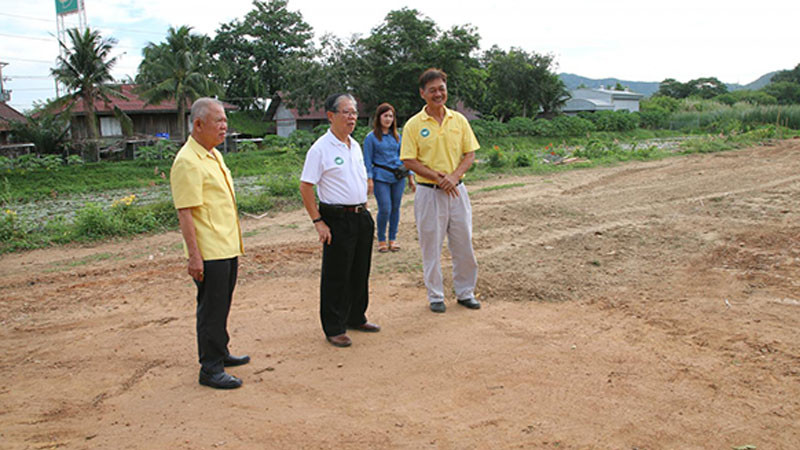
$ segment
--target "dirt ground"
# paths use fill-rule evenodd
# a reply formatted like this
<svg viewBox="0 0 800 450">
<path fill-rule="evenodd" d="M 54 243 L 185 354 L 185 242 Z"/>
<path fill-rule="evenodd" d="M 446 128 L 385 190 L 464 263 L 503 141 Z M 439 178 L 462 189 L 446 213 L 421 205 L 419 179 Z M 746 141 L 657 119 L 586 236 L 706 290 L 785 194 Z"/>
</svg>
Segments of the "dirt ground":
<svg viewBox="0 0 800 450">
<path fill-rule="evenodd" d="M 384 326 L 380 334 L 351 333 L 355 345 L 341 350 L 325 342 L 318 319 L 320 249 L 310 222 L 302 210 L 243 222 L 246 250 L 229 323 L 232 353 L 252 355 L 251 364 L 229 370 L 246 382 L 238 391 L 216 391 L 199 385 L 194 325 L 194 287 L 186 273 L 178 232 L 82 247 L 63 247 L 2 256 L 0 266 L 0 449 L 89 448 L 118 449 L 391 448 L 726 449 L 751 445 L 758 449 L 800 449 L 800 140 L 743 150 L 528 177 L 506 177 L 469 185 L 474 209 L 475 248 L 480 266 L 478 293 L 484 307 L 477 312 L 458 306 L 450 294 L 445 315 L 428 311 L 409 195 L 402 212 L 399 254 L 374 254 L 369 319 Z"/>
</svg>

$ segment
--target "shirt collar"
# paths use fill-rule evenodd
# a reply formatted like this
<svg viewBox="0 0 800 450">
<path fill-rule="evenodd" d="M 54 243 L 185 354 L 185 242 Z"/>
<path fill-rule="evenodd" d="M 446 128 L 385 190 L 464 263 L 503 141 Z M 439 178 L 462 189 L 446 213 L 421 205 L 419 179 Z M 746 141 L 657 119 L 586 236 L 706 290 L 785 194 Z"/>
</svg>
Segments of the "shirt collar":
<svg viewBox="0 0 800 450">
<path fill-rule="evenodd" d="M 349 134 L 348 137 L 350 147 L 348 148 L 347 144 L 344 143 L 337 138 L 332 132 L 329 128 L 326 134 L 326 139 L 327 139 L 333 142 L 346 150 L 349 150 L 353 148 L 353 143 L 356 141 Z"/>
<path fill-rule="evenodd" d="M 424 106 L 423 106 L 421 111 L 422 115 L 422 117 L 421 115 L 422 120 L 436 120 L 426 112 L 426 105 Z M 449 118 L 453 116 L 453 111 L 448 108 L 444 105 L 445 111 L 445 118 Z"/>
<path fill-rule="evenodd" d="M 200 144 L 190 135 L 186 143 L 192 151 L 196 154 L 198 158 L 216 158 L 216 149 L 214 148 L 210 151 L 205 148 Z"/>
</svg>

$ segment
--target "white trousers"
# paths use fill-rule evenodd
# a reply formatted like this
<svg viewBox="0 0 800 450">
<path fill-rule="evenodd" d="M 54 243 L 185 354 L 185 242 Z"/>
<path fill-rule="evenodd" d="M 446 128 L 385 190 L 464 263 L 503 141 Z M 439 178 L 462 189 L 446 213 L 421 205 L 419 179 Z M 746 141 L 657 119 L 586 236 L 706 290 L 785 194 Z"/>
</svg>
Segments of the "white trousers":
<svg viewBox="0 0 800 450">
<path fill-rule="evenodd" d="M 445 234 L 448 239 L 448 247 L 452 257 L 453 271 L 453 284 L 457 299 L 466 299 L 474 297 L 478 268 L 472 245 L 472 215 L 470 202 L 466 187 L 463 183 L 457 186 L 459 197 L 450 196 L 442 190 L 424 186 L 417 186 L 414 202 L 414 210 L 423 262 L 424 279 L 429 302 L 441 302 L 445 299 L 441 266 L 441 252 Z"/>
</svg>

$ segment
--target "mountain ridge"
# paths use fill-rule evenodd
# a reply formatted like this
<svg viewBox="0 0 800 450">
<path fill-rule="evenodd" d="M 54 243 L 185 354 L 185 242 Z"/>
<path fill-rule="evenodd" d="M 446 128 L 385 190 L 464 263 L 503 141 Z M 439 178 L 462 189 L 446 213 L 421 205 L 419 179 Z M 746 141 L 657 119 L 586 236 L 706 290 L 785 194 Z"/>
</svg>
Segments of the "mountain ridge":
<svg viewBox="0 0 800 450">
<path fill-rule="evenodd" d="M 660 82 L 655 82 L 624 80 L 612 77 L 608 78 L 594 79 L 570 73 L 560 73 L 559 76 L 566 86 L 568 90 L 573 90 L 582 84 L 589 88 L 598 88 L 602 86 L 613 88 L 618 83 L 630 89 L 631 91 L 643 94 L 648 97 L 658 91 Z M 768 84 L 770 80 L 778 71 L 774 71 L 763 75 L 757 79 L 750 83 L 743 85 L 735 83 L 725 83 L 729 91 L 741 90 L 745 89 L 750 90 L 756 90 L 761 88 Z"/>
</svg>

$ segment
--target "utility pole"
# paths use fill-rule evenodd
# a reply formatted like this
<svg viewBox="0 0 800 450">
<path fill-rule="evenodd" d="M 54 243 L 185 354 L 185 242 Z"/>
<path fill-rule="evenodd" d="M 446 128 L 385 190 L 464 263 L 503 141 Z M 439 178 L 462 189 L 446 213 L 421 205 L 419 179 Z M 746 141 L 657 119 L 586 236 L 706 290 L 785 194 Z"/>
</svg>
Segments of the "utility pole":
<svg viewBox="0 0 800 450">
<path fill-rule="evenodd" d="M 66 58 L 66 50 L 62 44 L 66 45 L 67 35 L 67 30 L 75 26 L 68 27 L 65 23 L 65 17 L 70 15 L 75 14 L 77 18 L 77 29 L 82 30 L 87 27 L 87 21 L 84 0 L 55 0 L 57 21 L 57 37 L 59 49 L 59 54 L 62 59 Z M 60 97 L 59 83 L 55 80 L 56 97 Z"/>
<path fill-rule="evenodd" d="M 6 91 L 3 84 L 5 80 L 2 74 L 2 68 L 8 65 L 8 63 L 0 61 L 0 102 L 6 103 L 10 101 L 10 97 L 11 91 Z"/>
</svg>

